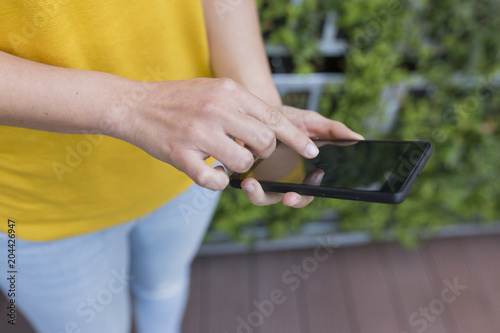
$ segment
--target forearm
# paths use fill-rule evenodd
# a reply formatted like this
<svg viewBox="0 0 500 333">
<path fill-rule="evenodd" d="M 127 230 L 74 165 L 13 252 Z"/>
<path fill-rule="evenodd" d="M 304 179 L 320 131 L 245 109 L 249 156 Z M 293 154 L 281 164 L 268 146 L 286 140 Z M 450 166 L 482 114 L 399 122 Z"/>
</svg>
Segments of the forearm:
<svg viewBox="0 0 500 333">
<path fill-rule="evenodd" d="M 212 69 L 215 76 L 231 78 L 244 86 L 251 92 L 273 106 L 281 105 L 281 99 L 272 80 L 271 74 L 260 31 L 258 14 L 255 1 L 251 0 L 244 0 L 235 5 L 231 11 L 219 12 L 214 4 L 218 0 L 203 0 L 204 10 L 209 43 Z"/>
<path fill-rule="evenodd" d="M 102 124 L 106 123 L 104 116 L 119 102 L 121 94 L 134 84 L 134 81 L 103 73 L 54 67 L 26 60 L 0 51 L 0 125 L 21 127 L 63 133 L 76 133 L 101 131 Z"/>
</svg>

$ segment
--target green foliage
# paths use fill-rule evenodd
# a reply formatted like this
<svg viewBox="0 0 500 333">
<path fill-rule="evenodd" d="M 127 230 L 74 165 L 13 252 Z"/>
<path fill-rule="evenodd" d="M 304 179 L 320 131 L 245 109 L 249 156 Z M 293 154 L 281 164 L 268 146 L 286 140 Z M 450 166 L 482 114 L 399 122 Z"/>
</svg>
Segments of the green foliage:
<svg viewBox="0 0 500 333">
<path fill-rule="evenodd" d="M 338 26 L 346 37 L 349 45 L 346 51 L 345 82 L 340 86 L 327 87 L 319 111 L 326 116 L 342 121 L 370 139 L 428 140 L 434 145 L 434 154 L 406 201 L 397 206 L 324 199 L 317 199 L 307 208 L 297 210 L 277 205 L 269 207 L 253 207 L 247 201 L 242 191 L 231 189 L 224 193 L 213 228 L 228 231 L 236 237 L 240 235 L 241 228 L 255 222 L 267 225 L 273 236 L 281 236 L 304 223 L 321 217 L 321 212 L 333 209 L 339 212 L 344 230 L 368 230 L 376 236 L 391 230 L 404 245 L 413 246 L 417 244 L 419 231 L 423 228 L 434 230 L 445 225 L 463 222 L 480 221 L 484 222 L 500 220 L 500 178 L 496 177 L 500 159 L 498 152 L 500 103 L 499 87 L 492 83 L 492 76 L 500 71 L 500 15 L 500 3 L 496 0 L 449 0 L 437 1 L 415 0 L 331 0 L 325 1 L 305 0 L 299 6 L 280 1 L 260 1 L 263 33 L 268 42 L 285 45 L 292 55 L 296 73 L 311 73 L 322 59 L 317 46 L 326 12 L 333 9 L 338 15 Z M 411 85 L 417 79 L 426 81 L 426 90 L 405 95 L 396 119 L 396 124 L 389 133 L 381 133 L 376 120 L 384 120 L 384 107 L 380 98 L 381 91 L 388 86 L 399 84 Z"/>
</svg>

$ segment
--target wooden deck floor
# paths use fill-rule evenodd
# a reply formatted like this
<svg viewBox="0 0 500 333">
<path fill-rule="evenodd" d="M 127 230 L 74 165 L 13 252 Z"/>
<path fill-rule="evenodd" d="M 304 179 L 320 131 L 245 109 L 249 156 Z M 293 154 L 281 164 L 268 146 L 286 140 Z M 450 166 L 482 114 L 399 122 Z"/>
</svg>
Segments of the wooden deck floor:
<svg viewBox="0 0 500 333">
<path fill-rule="evenodd" d="M 294 251 L 198 258 L 193 267 L 192 293 L 185 320 L 184 333 L 268 333 L 272 332 L 303 333 L 345 332 L 352 333 L 413 333 L 417 332 L 442 333 L 500 333 L 500 236 L 483 236 L 429 241 L 417 252 L 408 252 L 393 244 L 383 244 L 337 249 L 322 262 L 315 258 L 314 249 Z M 322 249 L 317 255 L 324 259 L 328 253 Z M 273 295 L 277 304 L 270 305 Z"/>
<path fill-rule="evenodd" d="M 318 333 L 328 332 L 351 333 L 496 333 L 500 332 L 500 236 L 494 235 L 429 241 L 416 252 L 408 252 L 393 244 L 377 244 L 365 246 L 333 249 L 331 254 L 325 248 L 290 251 L 203 257 L 197 258 L 193 266 L 191 295 L 184 323 L 183 333 Z M 27 333 L 31 331 L 20 323 L 13 330 L 0 322 L 0 333 Z M 0 308 L 4 309 L 5 300 L 0 298 Z"/>
</svg>

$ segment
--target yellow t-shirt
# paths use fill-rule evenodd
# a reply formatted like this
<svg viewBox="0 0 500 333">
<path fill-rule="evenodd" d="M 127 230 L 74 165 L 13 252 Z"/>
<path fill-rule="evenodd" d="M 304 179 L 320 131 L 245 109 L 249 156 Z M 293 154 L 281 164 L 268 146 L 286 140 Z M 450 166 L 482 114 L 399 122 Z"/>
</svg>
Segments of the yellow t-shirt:
<svg viewBox="0 0 500 333">
<path fill-rule="evenodd" d="M 53 133 L 5 126 L 0 126 L 0 230 L 6 233 L 8 219 L 15 220 L 17 237 L 30 240 L 52 240 L 102 229 L 139 217 L 157 208 L 186 189 L 192 182 L 187 176 L 169 165 L 153 158 L 140 149 L 114 138 L 87 133 L 75 135 Z M 200 0 L 37 0 L 33 1 L 1 0 L 0 5 L 0 50 L 34 61 L 62 67 L 106 72 L 132 79 L 147 81 L 174 80 L 211 76 L 207 40 Z"/>
</svg>

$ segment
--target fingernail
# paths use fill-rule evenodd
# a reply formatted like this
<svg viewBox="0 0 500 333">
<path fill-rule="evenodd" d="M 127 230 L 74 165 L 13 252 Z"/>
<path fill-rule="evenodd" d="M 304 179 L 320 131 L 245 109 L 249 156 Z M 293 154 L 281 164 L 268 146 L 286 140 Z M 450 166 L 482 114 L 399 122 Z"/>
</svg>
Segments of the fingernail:
<svg viewBox="0 0 500 333">
<path fill-rule="evenodd" d="M 297 198 L 293 204 L 290 206 L 292 207 L 300 203 L 301 199 L 300 197 L 298 198 Z"/>
<path fill-rule="evenodd" d="M 316 145 L 312 144 L 309 144 L 306 151 L 307 155 L 312 158 L 317 156 L 319 152 L 319 150 Z"/>
<path fill-rule="evenodd" d="M 323 178 L 325 174 L 326 173 L 322 172 L 317 174 L 313 177 L 313 183 L 316 185 L 320 185 Z"/>
<path fill-rule="evenodd" d="M 353 131 L 351 131 L 351 137 L 356 140 L 365 140 L 365 138 L 360 134 Z"/>
<path fill-rule="evenodd" d="M 256 188 L 252 185 L 245 185 L 247 186 L 242 186 L 242 188 L 245 192 L 250 193 L 254 191 L 255 189 Z"/>
</svg>

